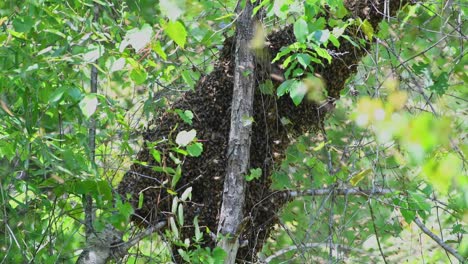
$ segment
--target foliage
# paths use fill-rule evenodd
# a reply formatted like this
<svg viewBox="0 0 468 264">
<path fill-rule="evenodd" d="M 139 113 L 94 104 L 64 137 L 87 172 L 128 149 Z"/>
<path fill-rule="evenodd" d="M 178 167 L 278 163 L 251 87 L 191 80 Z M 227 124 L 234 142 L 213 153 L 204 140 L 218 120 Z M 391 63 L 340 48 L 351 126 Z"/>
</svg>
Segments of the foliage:
<svg viewBox="0 0 468 264">
<path fill-rule="evenodd" d="M 88 194 L 93 198 L 96 214 L 94 227 L 98 232 L 110 224 L 130 239 L 136 227 L 128 221 L 134 209 L 113 191 L 141 140 L 139 132 L 149 119 L 163 115 L 168 106 L 184 92 L 193 89 L 197 81 L 212 68 L 225 36 L 234 34 L 235 1 L 90 1 L 18 1 L 0 1 L 0 194 L 2 229 L 0 260 L 7 263 L 35 262 L 39 263 L 74 262 L 84 246 L 83 197 Z M 326 85 L 313 68 L 332 62 L 338 56 L 331 51 L 346 42 L 358 48 L 372 42 L 372 50 L 362 62 L 357 75 L 348 82 L 334 113 L 326 122 L 321 133 L 303 135 L 289 149 L 283 162 L 272 176 L 274 188 L 285 190 L 358 187 L 363 189 L 390 188 L 393 192 L 382 197 L 348 196 L 299 197 L 284 208 L 273 238 L 262 253 L 265 258 L 289 246 L 295 248 L 275 257 L 273 263 L 293 259 L 298 263 L 320 259 L 363 262 L 378 261 L 384 257 L 370 251 L 379 248 L 388 259 L 398 263 L 399 258 L 410 257 L 409 252 L 393 253 L 397 236 L 408 242 L 415 218 L 420 217 L 465 257 L 468 253 L 468 242 L 466 238 L 467 196 L 465 120 L 467 73 L 461 21 L 466 11 L 457 3 L 445 7 L 442 0 L 408 6 L 398 17 L 383 21 L 376 29 L 366 20 L 348 18 L 342 1 L 276 1 L 262 0 L 255 12 L 263 12 L 265 25 L 292 23 L 297 42 L 283 48 L 272 61 L 281 63 L 287 79 L 275 90 L 278 97 L 288 94 L 297 106 L 307 100 L 321 103 L 327 100 Z M 150 235 L 132 249 L 126 260 L 130 263 L 141 261 L 164 262 L 171 258 L 165 240 L 183 247 L 178 253 L 186 261 L 196 263 L 220 263 L 226 254 L 221 250 L 202 247 L 201 235 L 182 242 L 177 235 L 180 227 L 189 224 L 194 226 L 197 235 L 204 231 L 195 218 L 192 224 L 184 222 L 184 209 L 190 201 L 190 191 L 179 194 L 173 189 L 182 175 L 181 164 L 186 156 L 199 157 L 203 150 L 203 142 L 197 139 L 195 130 L 182 132 L 167 141 L 174 167 L 163 165 L 155 168 L 172 175 L 173 213 L 165 238 Z M 433 242 L 419 242 L 424 255 L 412 258 L 431 262 L 446 261 L 447 257 L 439 247 L 429 255 Z M 91 118 L 97 121 L 96 162 L 92 161 L 88 135 Z M 99 70 L 99 92 L 89 93 L 91 64 Z M 174 109 L 175 113 L 190 126 L 195 115 L 188 109 Z M 362 27 L 366 36 L 353 36 L 346 29 L 352 26 Z M 255 167 L 245 179 L 255 181 L 263 172 Z M 161 153 L 150 146 L 153 158 L 161 164 Z M 93 22 L 92 6 L 99 6 L 99 17 Z M 332 244 L 343 245 L 342 249 L 330 250 Z M 317 15 L 328 14 L 327 20 Z M 164 141 L 151 143 L 153 147 Z"/>
</svg>

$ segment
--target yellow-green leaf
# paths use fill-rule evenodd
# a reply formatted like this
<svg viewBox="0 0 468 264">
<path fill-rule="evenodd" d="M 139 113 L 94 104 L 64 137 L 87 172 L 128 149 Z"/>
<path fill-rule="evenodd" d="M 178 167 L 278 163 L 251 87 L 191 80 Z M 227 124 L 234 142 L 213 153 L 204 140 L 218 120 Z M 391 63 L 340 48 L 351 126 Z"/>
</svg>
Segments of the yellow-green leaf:
<svg viewBox="0 0 468 264">
<path fill-rule="evenodd" d="M 355 186 L 368 175 L 372 172 L 372 169 L 366 169 L 364 170 L 363 170 L 351 177 L 350 182 L 353 186 Z"/>
<path fill-rule="evenodd" d="M 183 48 L 184 48 L 186 42 L 187 34 L 186 30 L 184 26 L 181 22 L 177 21 L 173 22 L 170 21 L 163 26 L 166 33 L 170 38 L 176 42 L 176 44 Z"/>
<path fill-rule="evenodd" d="M 372 26 L 368 20 L 364 20 L 361 24 L 362 29 L 364 33 L 369 40 L 370 41 L 372 41 L 374 33 L 374 30 Z"/>
</svg>

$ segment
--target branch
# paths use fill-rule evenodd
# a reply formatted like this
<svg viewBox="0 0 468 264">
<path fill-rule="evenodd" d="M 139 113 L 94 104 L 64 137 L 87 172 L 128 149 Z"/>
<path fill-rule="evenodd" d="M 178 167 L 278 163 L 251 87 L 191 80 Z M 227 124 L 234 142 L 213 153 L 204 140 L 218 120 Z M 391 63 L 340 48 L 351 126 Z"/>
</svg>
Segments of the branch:
<svg viewBox="0 0 468 264">
<path fill-rule="evenodd" d="M 296 250 L 300 247 L 301 248 L 311 248 L 322 247 L 326 247 L 330 245 L 329 243 L 308 243 L 298 246 L 295 245 L 287 247 L 276 252 L 259 263 L 269 263 L 274 259 L 280 256 L 285 254 L 290 251 Z M 332 244 L 333 248 L 337 249 L 341 251 L 354 251 L 358 253 L 372 256 L 376 257 L 371 253 L 361 249 L 349 247 L 344 245 L 338 244 Z"/>
<path fill-rule="evenodd" d="M 364 190 L 360 188 L 335 189 L 331 188 L 317 189 L 311 189 L 303 191 L 284 191 L 284 195 L 288 197 L 314 196 L 323 196 L 328 195 L 333 192 L 336 195 L 352 195 L 363 196 L 384 195 L 392 193 L 394 192 L 391 189 L 378 187 L 373 190 Z"/>
<path fill-rule="evenodd" d="M 93 201 L 91 195 L 88 194 L 84 196 L 85 230 L 86 236 L 88 239 L 93 231 L 93 220 L 94 216 L 93 209 Z M 90 153 L 90 158 L 91 164 L 95 164 L 95 148 L 96 126 L 96 120 L 91 116 L 89 127 L 89 140 L 88 144 Z M 97 67 L 93 64 L 91 64 L 90 91 L 92 93 L 97 93 L 97 89 L 98 83 L 97 84 L 98 75 Z M 94 3 L 94 9 L 93 22 L 97 22 L 99 17 L 99 7 L 97 3 Z"/>
<path fill-rule="evenodd" d="M 118 244 L 115 244 L 110 247 L 114 249 L 112 254 L 115 259 L 119 259 L 126 255 L 127 254 L 129 249 L 133 246 L 140 242 L 142 239 L 150 235 L 156 231 L 161 229 L 162 228 L 166 225 L 166 221 L 161 221 L 163 222 L 160 222 L 155 225 L 151 226 L 142 232 L 137 235 L 129 241 Z"/>
<path fill-rule="evenodd" d="M 241 224 L 243 216 L 246 183 L 244 177 L 248 172 L 250 157 L 252 122 L 247 120 L 253 119 L 253 108 L 255 81 L 255 70 L 254 57 L 250 47 L 250 43 L 253 36 L 253 25 L 252 14 L 253 6 L 251 1 L 245 1 L 245 9 L 239 10 L 240 14 L 237 23 L 234 79 L 231 109 L 231 120 L 227 153 L 227 161 L 226 176 L 224 182 L 222 204 L 218 226 L 218 235 L 220 234 L 224 237 L 218 244 L 227 254 L 225 261 L 226 264 L 235 263 L 237 252 L 239 248 L 239 243 L 237 237 L 242 231 Z M 246 121 L 250 122 L 248 125 Z"/>
<path fill-rule="evenodd" d="M 414 220 L 414 222 L 421 230 L 438 244 L 445 250 L 452 255 L 457 258 L 460 262 L 460 263 L 464 263 L 465 259 L 454 249 L 446 244 L 443 240 L 429 230 L 421 221 L 417 216 Z"/>
</svg>

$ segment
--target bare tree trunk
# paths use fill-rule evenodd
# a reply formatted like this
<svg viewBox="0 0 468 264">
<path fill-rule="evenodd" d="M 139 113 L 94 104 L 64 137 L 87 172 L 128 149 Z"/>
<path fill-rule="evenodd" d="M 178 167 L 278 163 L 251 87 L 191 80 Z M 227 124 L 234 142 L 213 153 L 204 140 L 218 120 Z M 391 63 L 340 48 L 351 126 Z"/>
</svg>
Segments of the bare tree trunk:
<svg viewBox="0 0 468 264">
<path fill-rule="evenodd" d="M 231 117 L 229 138 L 228 145 L 228 157 L 226 177 L 225 177 L 221 212 L 218 228 L 218 233 L 225 237 L 217 244 L 228 254 L 225 263 L 235 263 L 237 252 L 239 247 L 238 236 L 242 230 L 240 226 L 243 218 L 243 211 L 245 195 L 245 176 L 248 172 L 250 157 L 251 136 L 253 119 L 253 104 L 255 83 L 254 62 L 254 57 L 250 47 L 250 43 L 253 33 L 252 5 L 250 1 L 246 1 L 246 6 L 240 13 L 237 24 L 234 79 L 233 94 L 231 108 Z"/>
</svg>

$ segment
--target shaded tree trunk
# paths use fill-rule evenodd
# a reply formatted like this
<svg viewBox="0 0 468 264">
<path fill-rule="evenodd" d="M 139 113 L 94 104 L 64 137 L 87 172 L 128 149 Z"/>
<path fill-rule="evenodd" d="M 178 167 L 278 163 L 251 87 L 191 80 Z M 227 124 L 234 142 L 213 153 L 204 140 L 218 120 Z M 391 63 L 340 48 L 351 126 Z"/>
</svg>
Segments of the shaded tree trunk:
<svg viewBox="0 0 468 264">
<path fill-rule="evenodd" d="M 251 41 L 253 37 L 253 25 L 252 11 L 253 7 L 251 1 L 246 1 L 244 9 L 240 11 L 239 17 L 237 21 L 237 30 L 235 42 L 235 62 L 233 92 L 231 107 L 231 116 L 230 129 L 227 152 L 227 164 L 220 215 L 219 220 L 218 231 L 223 237 L 218 244 L 227 254 L 226 263 L 235 263 L 239 242 L 238 234 L 242 231 L 240 226 L 243 218 L 243 214 L 246 182 L 244 178 L 248 173 L 250 158 L 251 135 L 253 120 L 253 107 L 255 83 L 255 72 L 254 57 L 251 47 Z"/>
</svg>

